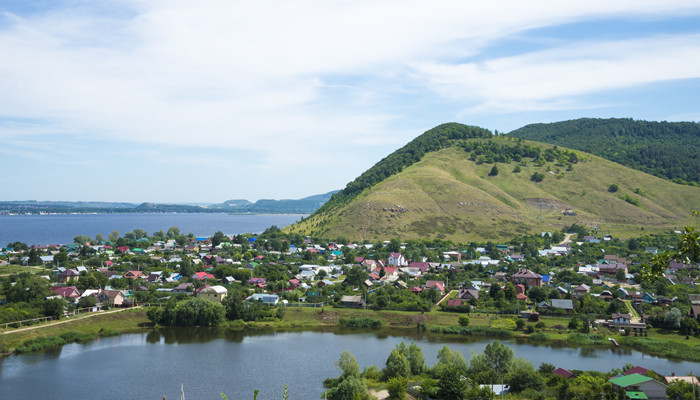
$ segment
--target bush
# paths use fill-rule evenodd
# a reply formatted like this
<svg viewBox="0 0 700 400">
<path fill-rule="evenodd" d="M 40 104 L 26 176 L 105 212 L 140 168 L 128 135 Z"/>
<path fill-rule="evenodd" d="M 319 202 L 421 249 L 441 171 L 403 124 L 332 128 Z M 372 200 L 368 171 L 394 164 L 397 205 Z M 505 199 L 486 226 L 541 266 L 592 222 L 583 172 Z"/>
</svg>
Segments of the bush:
<svg viewBox="0 0 700 400">
<path fill-rule="evenodd" d="M 598 345 L 599 344 L 605 344 L 606 342 L 605 338 L 601 335 L 594 334 L 578 333 L 573 333 L 568 336 L 567 341 L 571 343 L 583 345 L 594 344 Z"/>
<path fill-rule="evenodd" d="M 608 192 L 613 193 L 617 192 L 619 190 L 619 186 L 616 184 L 611 184 L 608 188 Z"/>
<path fill-rule="evenodd" d="M 536 182 L 541 182 L 544 178 L 545 177 L 544 174 L 537 172 L 531 176 L 530 180 Z"/>
<path fill-rule="evenodd" d="M 458 321 L 459 321 L 459 325 L 464 327 L 469 326 L 470 322 L 470 321 L 469 317 L 465 315 L 460 315 Z"/>
<path fill-rule="evenodd" d="M 369 318 L 358 318 L 352 317 L 354 318 L 340 318 L 339 323 L 341 327 L 349 327 L 370 328 L 374 328 L 381 327 L 384 323 L 380 320 Z"/>
<path fill-rule="evenodd" d="M 396 400 L 403 400 L 406 394 L 408 382 L 407 378 L 401 377 L 397 377 L 395 378 L 391 378 L 387 383 L 387 389 L 389 393 L 389 399 Z"/>
<path fill-rule="evenodd" d="M 521 318 L 520 318 L 515 321 L 516 323 L 516 328 L 519 330 L 523 329 L 523 328 L 526 324 L 526 322 Z"/>
<path fill-rule="evenodd" d="M 542 332 L 536 332 L 538 333 L 534 333 L 529 336 L 530 339 L 538 341 L 547 341 L 549 338 L 550 337 L 546 334 Z"/>
</svg>

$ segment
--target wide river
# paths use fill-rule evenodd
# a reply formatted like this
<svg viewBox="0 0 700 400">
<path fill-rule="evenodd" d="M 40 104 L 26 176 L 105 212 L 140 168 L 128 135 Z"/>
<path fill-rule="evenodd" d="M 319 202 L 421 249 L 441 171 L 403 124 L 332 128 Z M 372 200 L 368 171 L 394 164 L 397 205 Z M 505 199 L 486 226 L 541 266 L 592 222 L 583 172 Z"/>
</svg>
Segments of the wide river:
<svg viewBox="0 0 700 400">
<path fill-rule="evenodd" d="M 93 237 L 100 232 L 105 238 L 115 229 L 122 235 L 137 228 L 145 230 L 149 235 L 161 230 L 167 232 L 170 227 L 178 227 L 183 234 L 192 233 L 199 237 L 211 236 L 218 230 L 228 235 L 246 233 L 259 233 L 274 224 L 280 228 L 298 221 L 304 215 L 298 214 L 241 214 L 209 213 L 117 213 L 113 214 L 67 214 L 45 215 L 0 215 L 0 248 L 11 242 L 19 241 L 29 244 L 61 244 L 72 243 L 74 237 L 80 235 Z"/>
<path fill-rule="evenodd" d="M 429 365 L 435 364 L 438 350 L 445 345 L 462 353 L 468 361 L 472 352 L 480 353 L 491 340 L 483 339 L 471 340 L 430 337 L 408 331 L 386 330 L 377 333 L 328 331 L 272 332 L 245 333 L 208 328 L 172 328 L 161 331 L 104 338 L 85 344 L 71 344 L 58 349 L 30 354 L 10 356 L 0 360 L 0 399 L 119 399 L 179 399 L 181 384 L 188 400 L 220 399 L 222 391 L 231 400 L 251 400 L 255 389 L 260 391 L 259 400 L 281 399 L 285 384 L 289 385 L 289 399 L 317 400 L 323 391 L 322 381 L 326 378 L 340 375 L 333 363 L 343 350 L 350 350 L 362 368 L 372 365 L 382 368 L 391 350 L 397 343 L 414 341 L 420 346 Z M 628 350 L 541 346 L 513 341 L 505 341 L 518 357 L 528 359 L 537 366 L 544 361 L 567 369 L 608 371 L 630 363 L 654 370 L 661 374 L 683 375 L 700 371 L 700 363 L 672 361 Z"/>
</svg>

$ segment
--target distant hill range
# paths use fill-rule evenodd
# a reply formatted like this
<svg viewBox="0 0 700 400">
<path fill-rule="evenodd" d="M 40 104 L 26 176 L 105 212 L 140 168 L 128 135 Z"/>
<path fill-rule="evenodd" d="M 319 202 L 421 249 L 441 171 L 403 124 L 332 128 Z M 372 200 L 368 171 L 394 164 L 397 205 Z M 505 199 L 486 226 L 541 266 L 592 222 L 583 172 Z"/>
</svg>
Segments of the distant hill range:
<svg viewBox="0 0 700 400">
<path fill-rule="evenodd" d="M 574 120 L 545 124 L 532 124 L 508 133 L 513 136 L 562 146 L 587 152 L 635 169 L 682 184 L 700 184 L 700 124 L 691 122 L 654 122 L 629 119 L 599 119 L 583 118 Z"/>
<path fill-rule="evenodd" d="M 674 228 L 693 222 L 689 211 L 700 204 L 700 188 L 671 182 L 584 152 L 510 136 L 494 136 L 486 129 L 449 122 L 429 130 L 382 160 L 351 182 L 309 217 L 285 229 L 290 232 L 328 238 L 346 237 L 352 240 L 424 239 L 437 238 L 463 242 L 473 240 L 507 240 L 518 235 L 558 230 L 576 224 L 582 224 L 599 233 L 625 237 Z"/>
<path fill-rule="evenodd" d="M 330 198 L 335 191 L 324 194 L 311 196 L 296 200 L 278 200 L 262 199 L 253 203 L 247 200 L 229 200 L 220 204 L 201 205 L 183 204 L 167 204 L 145 203 L 140 204 L 107 202 L 76 202 L 54 201 L 0 201 L 0 213 L 122 213 L 155 212 L 204 213 L 210 212 L 243 213 L 294 214 L 311 214 Z"/>
</svg>

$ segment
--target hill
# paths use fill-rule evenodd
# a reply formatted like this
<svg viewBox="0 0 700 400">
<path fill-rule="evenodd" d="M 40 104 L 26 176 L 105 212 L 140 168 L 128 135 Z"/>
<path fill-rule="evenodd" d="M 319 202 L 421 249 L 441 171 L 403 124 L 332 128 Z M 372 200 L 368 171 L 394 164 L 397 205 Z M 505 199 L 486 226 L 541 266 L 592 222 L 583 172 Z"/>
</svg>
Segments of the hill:
<svg viewBox="0 0 700 400">
<path fill-rule="evenodd" d="M 691 220 L 689 210 L 700 203 L 700 188 L 676 184 L 589 154 L 509 137 L 491 136 L 487 130 L 456 124 L 446 124 L 433 129 L 381 161 L 346 187 L 312 215 L 287 229 L 292 232 L 321 237 L 333 238 L 341 236 L 357 240 L 387 240 L 391 238 L 439 238 L 462 242 L 473 240 L 505 240 L 514 236 L 556 230 L 576 224 L 582 224 L 618 236 L 628 236 L 646 232 L 676 228 Z M 410 165 L 395 167 L 395 172 L 373 184 L 368 179 L 407 158 Z M 421 153 L 416 143 L 439 143 L 417 160 L 404 155 Z M 364 187 L 360 190 L 351 188 L 364 180 Z"/>
<path fill-rule="evenodd" d="M 295 200 L 286 199 L 280 200 L 262 199 L 252 203 L 246 200 L 229 200 L 223 203 L 207 206 L 211 210 L 216 210 L 220 212 L 239 213 L 291 213 L 308 214 L 313 212 L 327 202 L 336 191 L 333 191 L 328 193 L 311 196 Z"/>
<path fill-rule="evenodd" d="M 628 119 L 598 119 L 585 118 L 574 120 L 545 124 L 531 124 L 513 131 L 508 135 L 558 145 L 587 152 L 635 169 L 680 183 L 700 184 L 700 124 L 689 122 L 653 122 Z"/>
</svg>

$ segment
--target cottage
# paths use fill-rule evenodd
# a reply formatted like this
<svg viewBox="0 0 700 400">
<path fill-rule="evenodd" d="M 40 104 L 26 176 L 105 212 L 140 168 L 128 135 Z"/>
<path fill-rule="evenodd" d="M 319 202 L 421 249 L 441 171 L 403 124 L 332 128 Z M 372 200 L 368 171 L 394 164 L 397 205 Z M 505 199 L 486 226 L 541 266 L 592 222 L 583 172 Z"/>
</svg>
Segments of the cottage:
<svg viewBox="0 0 700 400">
<path fill-rule="evenodd" d="M 71 299 L 76 299 L 80 297 L 80 293 L 75 286 L 71 286 L 65 287 L 53 286 L 55 287 L 51 287 L 51 292 L 58 296 Z"/>
<path fill-rule="evenodd" d="M 618 392 L 624 391 L 627 396 L 631 398 L 645 398 L 640 396 L 638 392 L 642 392 L 649 399 L 653 400 L 657 399 L 659 400 L 666 399 L 666 385 L 651 378 L 637 373 L 627 375 L 609 379 L 609 381 Z"/>
<path fill-rule="evenodd" d="M 575 378 L 575 375 L 571 372 L 565 369 L 561 368 L 558 368 L 552 372 L 552 374 L 560 376 L 566 379 L 573 378 L 571 377 Z"/>
<path fill-rule="evenodd" d="M 515 284 L 524 284 L 528 287 L 542 286 L 542 276 L 533 272 L 528 269 L 519 269 L 513 276 L 513 280 Z"/>
<path fill-rule="evenodd" d="M 613 313 L 611 317 L 612 319 L 612 323 L 616 325 L 629 325 L 631 321 L 631 317 L 630 314 L 626 313 Z"/>
<path fill-rule="evenodd" d="M 577 298 L 590 293 L 590 288 L 587 284 L 582 284 L 580 285 L 574 289 L 574 296 L 577 297 Z"/>
<path fill-rule="evenodd" d="M 428 280 L 425 285 L 425 289 L 430 289 L 434 287 L 440 291 L 442 294 L 445 291 L 444 282 L 442 281 Z"/>
<path fill-rule="evenodd" d="M 553 308 L 557 308 L 562 309 L 567 311 L 569 315 L 573 315 L 573 309 L 574 309 L 572 300 L 568 299 L 552 299 L 551 302 L 551 307 Z"/>
<path fill-rule="evenodd" d="M 58 274 L 58 282 L 61 283 L 67 283 L 78 280 L 80 275 L 78 271 L 74 269 L 66 269 Z"/>
<path fill-rule="evenodd" d="M 199 280 L 201 281 L 207 279 L 215 279 L 215 276 L 206 272 L 196 272 L 196 273 L 192 275 L 192 279 Z"/>
<path fill-rule="evenodd" d="M 469 300 L 473 299 L 478 300 L 479 298 L 479 291 L 475 289 L 467 289 L 464 288 L 460 289 L 458 294 L 458 298 L 464 300 Z"/>
<path fill-rule="evenodd" d="M 113 306 L 120 306 L 125 305 L 127 297 L 126 291 L 120 290 L 103 290 L 98 293 L 98 299 L 103 303 L 107 303 Z"/>
<path fill-rule="evenodd" d="M 342 305 L 346 307 L 359 308 L 364 306 L 364 302 L 361 295 L 360 297 L 359 295 L 355 296 L 343 295 L 340 300 Z"/>
<path fill-rule="evenodd" d="M 197 295 L 197 297 L 205 299 L 216 302 L 222 302 L 227 295 L 227 290 L 224 286 L 216 285 L 215 286 L 211 286 L 204 289 L 200 291 Z"/>
</svg>

